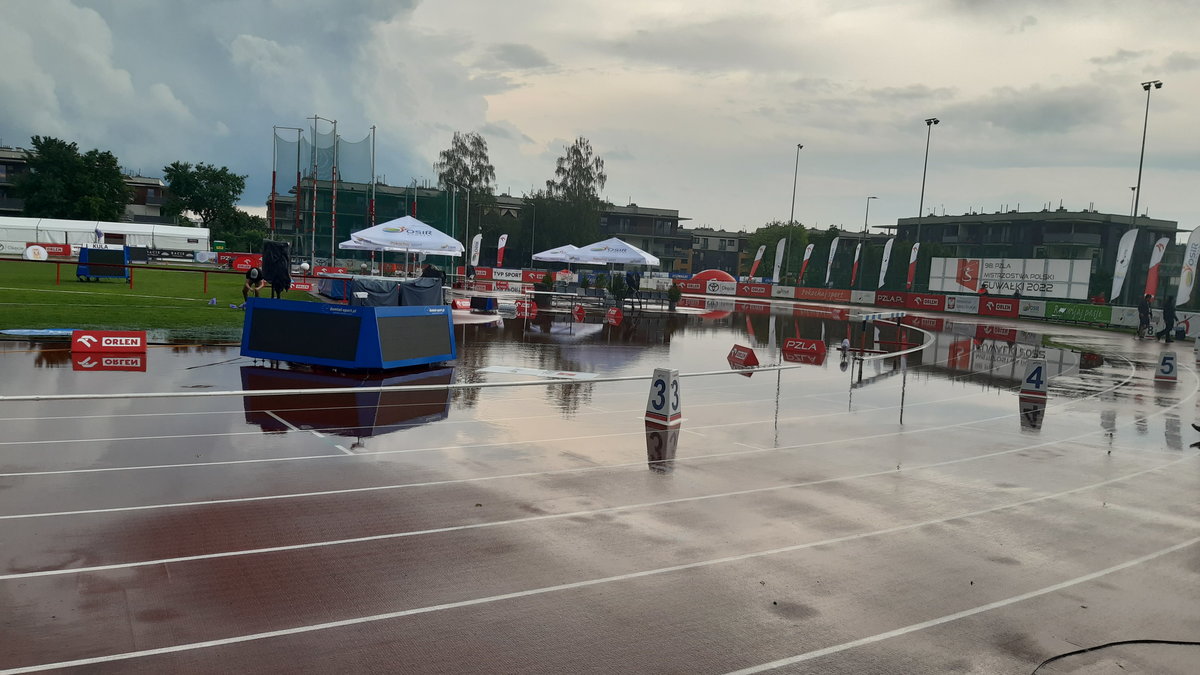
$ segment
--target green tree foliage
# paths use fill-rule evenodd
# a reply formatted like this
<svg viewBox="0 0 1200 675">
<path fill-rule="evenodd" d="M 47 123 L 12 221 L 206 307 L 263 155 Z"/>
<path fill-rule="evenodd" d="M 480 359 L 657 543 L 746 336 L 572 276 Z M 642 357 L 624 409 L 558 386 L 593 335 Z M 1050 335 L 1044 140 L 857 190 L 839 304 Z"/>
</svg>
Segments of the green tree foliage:
<svg viewBox="0 0 1200 675">
<path fill-rule="evenodd" d="M 523 256 L 522 261 L 528 261 L 531 254 L 568 243 L 583 245 L 596 241 L 599 237 L 599 221 L 602 204 L 600 193 L 607 180 L 603 159 L 595 154 L 588 140 L 580 137 L 570 146 L 564 147 L 564 155 L 556 160 L 555 178 L 546 182 L 546 189 L 525 195 L 519 227 L 510 232 L 510 246 L 515 246 Z"/>
<path fill-rule="evenodd" d="M 268 223 L 266 218 L 248 213 L 236 208 L 229 213 L 221 217 L 209 227 L 213 228 L 210 237 L 215 240 L 224 240 L 228 250 L 243 252 L 262 252 L 262 242 L 268 232 Z"/>
<path fill-rule="evenodd" d="M 809 242 L 809 231 L 798 223 L 790 226 L 782 221 L 772 221 L 752 233 L 748 239 L 747 251 L 751 254 L 747 261 L 747 268 L 741 272 L 747 275 L 753 263 L 753 254 L 757 252 L 759 246 L 766 245 L 766 250 L 757 272 L 758 276 L 770 277 L 774 270 L 776 250 L 779 240 L 791 238 L 790 251 L 785 244 L 786 271 L 789 277 L 794 278 L 799 272 L 804 250 Z M 811 280 L 811 270 L 805 275 Z M 785 267 L 781 267 L 782 275 Z"/>
<path fill-rule="evenodd" d="M 93 149 L 81 155 L 76 143 L 49 137 L 34 136 L 30 141 L 34 149 L 25 155 L 29 171 L 19 176 L 15 184 L 15 196 L 25 200 L 23 215 L 34 217 L 108 221 L 118 221 L 130 199 L 130 191 L 125 183 L 116 157 L 110 152 Z"/>
<path fill-rule="evenodd" d="M 168 188 L 168 197 L 163 206 L 163 214 L 177 218 L 185 211 L 191 211 L 200 217 L 202 225 L 213 230 L 213 239 L 222 239 L 221 222 L 233 222 L 237 218 L 235 205 L 244 191 L 246 176 L 233 173 L 227 168 L 201 163 L 194 166 L 189 163 L 176 161 L 163 169 Z"/>
<path fill-rule="evenodd" d="M 454 132 L 449 149 L 439 152 L 439 161 L 435 163 L 434 168 L 438 176 L 439 186 L 443 189 L 448 189 L 453 185 L 475 194 L 492 194 L 496 174 L 494 166 L 490 163 L 487 142 L 480 134 L 472 132 L 465 134 Z"/>
<path fill-rule="evenodd" d="M 556 165 L 555 178 L 546 182 L 546 192 L 550 197 L 581 205 L 587 204 L 599 206 L 601 192 L 605 186 L 607 178 L 603 159 L 594 153 L 589 140 L 579 136 L 571 146 L 564 147 L 565 155 L 558 158 Z"/>
</svg>

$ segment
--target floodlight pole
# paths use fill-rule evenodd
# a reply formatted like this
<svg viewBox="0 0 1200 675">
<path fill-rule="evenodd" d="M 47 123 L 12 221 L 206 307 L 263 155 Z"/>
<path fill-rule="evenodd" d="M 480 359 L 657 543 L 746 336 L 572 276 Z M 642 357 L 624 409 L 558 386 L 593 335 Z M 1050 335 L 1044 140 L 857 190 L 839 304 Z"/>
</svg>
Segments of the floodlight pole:
<svg viewBox="0 0 1200 675">
<path fill-rule="evenodd" d="M 924 120 L 927 125 L 927 143 L 925 152 L 920 199 L 919 205 L 916 235 L 915 242 L 918 243 L 921 241 L 921 227 L 923 216 L 923 202 L 926 183 L 927 169 L 932 126 L 940 123 L 939 118 L 929 118 Z"/>
<path fill-rule="evenodd" d="M 796 152 L 792 198 L 788 226 L 788 238 L 787 247 L 784 256 L 784 278 L 786 278 L 789 271 L 789 260 L 791 252 L 792 238 L 792 234 L 794 227 L 794 210 L 796 189 L 798 180 L 798 168 L 799 152 L 804 146 L 798 143 L 796 146 Z"/>
<path fill-rule="evenodd" d="M 1141 149 L 1139 157 L 1139 165 L 1137 179 L 1137 183 L 1134 194 L 1134 205 L 1132 217 L 1136 220 L 1136 215 L 1138 204 L 1140 200 L 1140 187 L 1143 167 L 1144 153 L 1147 134 L 1148 122 L 1148 115 L 1151 89 L 1159 89 L 1163 86 L 1163 82 L 1159 80 L 1153 80 L 1141 83 L 1141 85 L 1146 92 L 1146 104 Z"/>
</svg>

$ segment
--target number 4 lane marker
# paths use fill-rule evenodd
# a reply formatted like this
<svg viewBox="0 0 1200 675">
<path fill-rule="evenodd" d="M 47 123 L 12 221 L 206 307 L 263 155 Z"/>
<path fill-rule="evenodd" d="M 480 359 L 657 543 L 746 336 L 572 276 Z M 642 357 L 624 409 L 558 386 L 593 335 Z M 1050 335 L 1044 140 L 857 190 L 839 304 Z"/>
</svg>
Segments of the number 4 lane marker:
<svg viewBox="0 0 1200 675">
<path fill-rule="evenodd" d="M 1034 396 L 1047 397 L 1047 390 L 1048 381 L 1046 362 L 1045 360 L 1032 360 L 1028 362 L 1020 392 L 1020 396 Z"/>
</svg>

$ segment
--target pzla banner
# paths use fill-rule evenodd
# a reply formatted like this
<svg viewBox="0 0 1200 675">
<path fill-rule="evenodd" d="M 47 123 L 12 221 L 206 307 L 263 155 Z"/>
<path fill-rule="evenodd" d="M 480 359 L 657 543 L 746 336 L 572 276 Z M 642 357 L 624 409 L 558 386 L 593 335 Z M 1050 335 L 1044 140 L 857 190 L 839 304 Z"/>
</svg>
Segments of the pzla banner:
<svg viewBox="0 0 1200 675">
<path fill-rule="evenodd" d="M 470 265 L 473 267 L 478 265 L 482 238 L 482 234 L 477 234 L 472 239 L 471 244 Z"/>
<path fill-rule="evenodd" d="M 776 248 L 774 268 L 773 279 L 773 283 L 778 283 L 780 280 L 780 272 L 783 261 L 784 250 L 786 242 L 786 238 L 781 238 L 778 243 Z"/>
<path fill-rule="evenodd" d="M 1189 235 L 1181 270 L 1175 306 L 1184 305 L 1190 298 L 1196 275 L 1197 262 L 1200 258 L 1200 227 L 1196 227 Z"/>
<path fill-rule="evenodd" d="M 808 244 L 805 251 L 801 269 L 797 281 L 797 285 L 802 285 L 804 274 L 809 263 L 813 251 L 815 247 L 815 244 Z"/>
<path fill-rule="evenodd" d="M 1169 238 L 1161 238 L 1155 244 L 1153 250 L 1144 293 L 1156 297 L 1159 278 L 1159 265 L 1164 255 L 1167 246 L 1169 242 Z"/>
<path fill-rule="evenodd" d="M 837 247 L 841 237 L 835 237 L 831 243 L 826 272 L 825 285 L 829 287 L 831 273 L 836 252 Z"/>
<path fill-rule="evenodd" d="M 1113 275 L 1112 291 L 1110 297 L 1114 301 L 1119 297 L 1129 266 L 1138 230 L 1135 228 L 1125 233 L 1120 239 L 1117 251 L 1116 263 Z"/>
<path fill-rule="evenodd" d="M 764 244 L 759 247 L 755 256 L 749 276 L 754 277 L 763 257 L 767 246 Z"/>
<path fill-rule="evenodd" d="M 506 243 L 508 238 L 508 234 L 501 234 L 498 241 L 497 261 L 496 266 L 499 267 L 503 267 L 503 261 Z"/>
<path fill-rule="evenodd" d="M 862 244 L 860 241 L 856 246 L 852 267 L 852 271 L 850 283 L 853 288 L 858 272 L 859 262 L 862 248 Z"/>
<path fill-rule="evenodd" d="M 906 290 L 911 290 L 914 284 L 916 269 L 916 263 L 918 258 L 919 242 L 918 243 L 914 243 L 911 251 L 906 286 Z"/>
<path fill-rule="evenodd" d="M 886 273 L 889 263 L 891 253 L 895 238 L 889 238 L 885 245 L 883 253 L 878 284 L 878 288 L 882 288 L 884 284 Z"/>
</svg>

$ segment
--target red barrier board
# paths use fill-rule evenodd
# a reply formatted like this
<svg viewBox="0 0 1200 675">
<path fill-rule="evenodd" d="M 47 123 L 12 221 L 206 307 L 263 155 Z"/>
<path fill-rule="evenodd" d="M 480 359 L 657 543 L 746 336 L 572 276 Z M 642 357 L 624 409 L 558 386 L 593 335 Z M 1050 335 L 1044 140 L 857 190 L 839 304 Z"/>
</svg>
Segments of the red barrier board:
<svg viewBox="0 0 1200 675">
<path fill-rule="evenodd" d="M 756 367 L 760 365 L 755 352 L 752 348 L 735 344 L 727 356 L 727 360 L 732 368 L 747 368 Z"/>
<path fill-rule="evenodd" d="M 825 352 L 817 354 L 798 352 L 793 351 L 791 352 L 782 352 L 782 359 L 787 362 L 814 365 L 820 365 L 824 363 L 826 356 Z"/>
<path fill-rule="evenodd" d="M 623 311 L 617 307 L 612 307 L 607 310 L 604 321 L 606 323 L 615 326 L 619 326 L 623 320 Z"/>
<path fill-rule="evenodd" d="M 802 300 L 816 300 L 828 302 L 842 302 L 846 303 L 850 302 L 851 294 L 851 290 L 841 289 L 818 288 L 802 287 L 795 288 L 795 298 Z"/>
<path fill-rule="evenodd" d="M 492 268 L 488 267 L 474 267 L 474 277 L 478 280 L 485 280 L 492 279 Z"/>
<path fill-rule="evenodd" d="M 1017 317 L 1019 312 L 1019 302 L 1011 299 L 991 298 L 981 297 L 979 314 L 982 315 L 1006 317 Z"/>
<path fill-rule="evenodd" d="M 792 315 L 799 317 L 806 317 L 827 318 L 837 320 L 844 320 L 849 318 L 849 309 L 841 308 L 807 305 L 794 305 L 792 308 Z"/>
<path fill-rule="evenodd" d="M 117 331 L 75 330 L 72 334 L 72 352 L 103 353 L 144 353 L 146 349 L 146 331 Z"/>
<path fill-rule="evenodd" d="M 309 282 L 292 282 L 291 286 L 291 290 L 302 291 L 309 291 L 313 290 L 313 284 Z"/>
<path fill-rule="evenodd" d="M 537 312 L 537 305 L 533 300 L 523 299 L 516 301 L 516 314 L 517 318 L 536 318 Z"/>
<path fill-rule="evenodd" d="M 146 355 L 141 353 L 135 354 L 123 354 L 79 352 L 72 354 L 72 370 L 77 371 L 107 371 L 146 372 Z"/>
<path fill-rule="evenodd" d="M 737 301 L 734 305 L 734 311 L 749 314 L 769 314 L 771 308 L 769 304 L 762 302 L 757 302 Z"/>
<path fill-rule="evenodd" d="M 687 293 L 701 293 L 705 292 L 705 285 L 704 281 L 686 280 L 677 280 L 676 283 L 682 292 Z"/>
<path fill-rule="evenodd" d="M 876 306 L 903 308 L 906 306 L 907 298 L 907 294 L 902 292 L 890 291 L 877 291 L 875 302 Z"/>
<path fill-rule="evenodd" d="M 943 311 L 945 306 L 945 296 L 920 293 L 908 293 L 906 299 L 906 308 L 913 309 L 933 311 Z"/>
<path fill-rule="evenodd" d="M 704 309 L 706 305 L 705 299 L 693 297 L 681 297 L 677 304 L 679 307 Z"/>
<path fill-rule="evenodd" d="M 572 311 L 572 314 L 576 322 L 583 322 L 586 316 L 586 312 L 583 306 L 577 304 Z"/>
<path fill-rule="evenodd" d="M 532 284 L 541 283 L 546 274 L 546 270 L 522 270 L 522 281 L 525 283 L 530 283 Z"/>
<path fill-rule="evenodd" d="M 1018 331 L 1014 329 L 1001 328 L 989 325 L 978 325 L 976 331 L 976 338 L 983 340 L 996 340 L 1011 343 L 1016 342 Z"/>
<path fill-rule="evenodd" d="M 738 283 L 736 293 L 738 296 L 762 298 L 770 298 L 772 294 L 772 290 L 770 284 L 752 283 Z"/>
<path fill-rule="evenodd" d="M 461 298 L 452 300 L 452 308 L 456 310 L 470 310 L 470 300 L 465 298 Z"/>
<path fill-rule="evenodd" d="M 27 242 L 25 247 L 34 246 L 40 246 L 46 250 L 48 256 L 55 257 L 70 257 L 72 254 L 72 246 L 67 244 L 32 242 Z"/>
<path fill-rule="evenodd" d="M 313 274 L 346 274 L 348 269 L 344 267 L 324 266 L 318 266 L 313 269 Z M 261 256 L 259 256 L 256 265 L 261 266 Z"/>
</svg>

